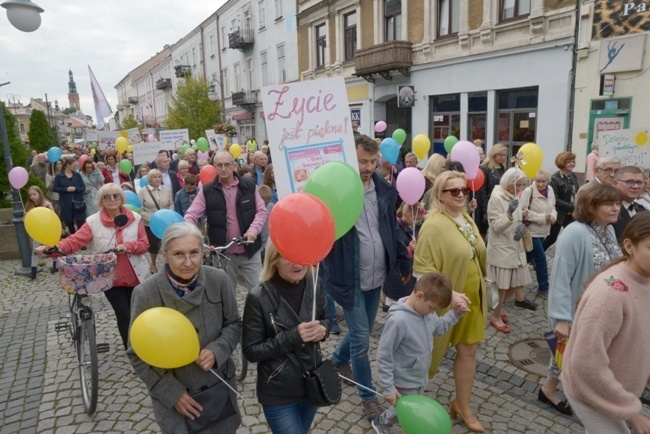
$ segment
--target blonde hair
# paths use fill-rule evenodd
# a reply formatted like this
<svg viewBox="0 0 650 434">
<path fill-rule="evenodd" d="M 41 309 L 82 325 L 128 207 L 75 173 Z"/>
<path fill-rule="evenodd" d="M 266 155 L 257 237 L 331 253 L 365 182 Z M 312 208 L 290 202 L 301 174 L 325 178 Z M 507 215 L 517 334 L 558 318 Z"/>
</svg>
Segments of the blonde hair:
<svg viewBox="0 0 650 434">
<path fill-rule="evenodd" d="M 487 164 L 488 168 L 492 170 L 497 169 L 495 168 L 500 167 L 507 168 L 507 161 L 501 166 L 497 165 L 494 159 L 495 155 L 506 149 L 507 153 L 508 148 L 505 144 L 497 143 L 491 148 L 486 157 L 483 161 L 483 164 Z"/>
<path fill-rule="evenodd" d="M 274 277 L 277 272 L 278 268 L 278 262 L 281 256 L 281 255 L 273 244 L 271 239 L 269 238 L 266 245 L 265 250 L 264 262 L 262 272 L 260 278 L 260 282 L 265 282 L 270 281 Z M 307 275 L 312 272 L 312 267 L 308 265 Z"/>
<path fill-rule="evenodd" d="M 422 169 L 422 174 L 431 181 L 435 180 L 438 175 L 443 171 L 445 163 L 445 158 L 441 154 L 433 153 L 429 158 L 423 170 Z"/>
<path fill-rule="evenodd" d="M 28 198 L 26 202 L 25 203 L 25 211 L 28 211 L 36 207 L 42 206 L 46 206 L 47 201 L 43 192 L 39 186 L 35 185 L 28 187 Z M 30 198 L 29 200 L 29 193 L 30 191 L 34 191 L 38 192 L 39 196 L 39 202 L 38 204 L 34 203 Z"/>
<path fill-rule="evenodd" d="M 121 197 L 121 201 L 120 206 L 123 206 L 126 202 L 126 196 L 123 189 L 118 184 L 112 183 L 107 183 L 101 187 L 97 192 L 95 198 L 95 203 L 99 208 L 103 208 L 102 203 L 104 193 L 105 194 L 112 194 L 119 193 Z"/>
<path fill-rule="evenodd" d="M 440 201 L 440 197 L 443 193 L 443 191 L 446 187 L 449 180 L 456 179 L 461 179 L 466 183 L 466 177 L 464 173 L 456 171 L 445 171 L 437 177 L 431 190 L 430 206 L 427 215 L 427 217 L 440 213 L 445 209 L 444 205 Z"/>
</svg>

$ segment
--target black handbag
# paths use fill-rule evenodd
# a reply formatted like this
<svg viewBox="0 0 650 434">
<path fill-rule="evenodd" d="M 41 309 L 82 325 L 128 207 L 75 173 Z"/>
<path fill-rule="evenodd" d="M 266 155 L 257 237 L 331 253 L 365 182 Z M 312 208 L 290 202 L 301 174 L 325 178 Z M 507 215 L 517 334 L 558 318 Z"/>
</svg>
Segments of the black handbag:
<svg viewBox="0 0 650 434">
<path fill-rule="evenodd" d="M 227 418 L 231 417 L 237 413 L 237 404 L 234 400 L 228 387 L 224 382 L 220 381 L 214 385 L 203 389 L 190 396 L 201 405 L 202 409 L 199 417 L 194 418 L 194 420 L 186 419 L 187 426 L 189 434 L 194 434 L 199 433 Z"/>
<path fill-rule="evenodd" d="M 324 359 L 318 367 L 310 371 L 306 369 L 303 375 L 307 398 L 311 404 L 318 407 L 322 407 L 334 405 L 340 401 L 342 393 L 342 389 L 341 382 L 338 371 L 330 359 Z M 317 349 L 321 351 L 317 343 L 314 347 L 314 360 L 316 360 L 315 354 Z"/>
<path fill-rule="evenodd" d="M 73 200 L 72 203 L 72 205 L 73 211 L 78 212 L 86 211 L 86 205 L 85 201 L 77 201 Z"/>
</svg>

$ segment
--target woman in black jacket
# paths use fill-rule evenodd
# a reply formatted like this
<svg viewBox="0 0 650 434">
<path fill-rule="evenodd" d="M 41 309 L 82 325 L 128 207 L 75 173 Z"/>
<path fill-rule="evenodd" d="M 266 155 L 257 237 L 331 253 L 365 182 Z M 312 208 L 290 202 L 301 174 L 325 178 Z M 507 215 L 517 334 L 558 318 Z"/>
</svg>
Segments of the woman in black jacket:
<svg viewBox="0 0 650 434">
<path fill-rule="evenodd" d="M 475 195 L 477 202 L 477 208 L 474 215 L 475 222 L 481 234 L 485 240 L 488 229 L 487 208 L 492 191 L 496 185 L 499 185 L 501 179 L 507 168 L 508 146 L 497 142 L 490 150 L 487 156 L 480 167 L 484 174 L 484 184 Z"/>
<path fill-rule="evenodd" d="M 576 154 L 568 151 L 557 155 L 555 159 L 555 163 L 559 170 L 552 175 L 551 180 L 551 186 L 555 195 L 556 201 L 555 205 L 557 212 L 557 218 L 555 223 L 550 227 L 550 233 L 545 239 L 543 243 L 543 247 L 545 251 L 555 243 L 560 232 L 561 228 L 565 227 L 574 221 L 572 214 L 574 210 L 574 204 L 579 186 L 576 175 L 572 171 L 575 167 Z"/>
<path fill-rule="evenodd" d="M 85 223 L 86 217 L 86 206 L 84 197 L 84 193 L 86 188 L 81 176 L 76 170 L 76 161 L 72 158 L 65 158 L 63 161 L 63 170 L 54 176 L 53 191 L 59 194 L 60 216 L 61 220 L 67 227 L 71 236 L 76 232 L 75 225 L 79 228 Z"/>
<path fill-rule="evenodd" d="M 310 267 L 292 263 L 280 255 L 270 239 L 266 247 L 261 283 L 249 291 L 244 309 L 242 343 L 243 353 L 249 362 L 257 363 L 257 395 L 272 433 L 308 433 L 318 408 L 308 402 L 304 384 L 303 373 L 321 365 L 322 358 L 317 344 L 328 337 L 331 325 L 322 285 L 319 281 L 316 291 L 316 320 L 312 320 L 314 288 Z"/>
</svg>

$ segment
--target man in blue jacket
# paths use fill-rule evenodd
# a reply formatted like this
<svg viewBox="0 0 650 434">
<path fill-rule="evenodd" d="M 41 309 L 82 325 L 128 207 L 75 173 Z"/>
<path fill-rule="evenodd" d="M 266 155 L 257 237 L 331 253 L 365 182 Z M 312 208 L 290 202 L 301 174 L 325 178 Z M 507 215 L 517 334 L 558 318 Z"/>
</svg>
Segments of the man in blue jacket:
<svg viewBox="0 0 650 434">
<path fill-rule="evenodd" d="M 325 277 L 325 288 L 335 301 L 343 307 L 349 331 L 333 355 L 332 360 L 344 377 L 352 378 L 352 371 L 356 381 L 365 387 L 374 390 L 369 355 L 369 336 L 373 329 L 382 288 L 393 268 L 398 266 L 404 281 L 410 279 L 412 271 L 405 248 L 397 243 L 396 212 L 395 204 L 397 193 L 375 170 L 379 159 L 379 147 L 375 140 L 365 135 L 359 135 L 355 140 L 360 175 L 364 188 L 364 207 L 356 225 L 335 242 L 334 246 L 324 261 Z M 373 392 L 358 387 L 362 399 L 364 412 L 369 421 L 384 412 Z"/>
</svg>

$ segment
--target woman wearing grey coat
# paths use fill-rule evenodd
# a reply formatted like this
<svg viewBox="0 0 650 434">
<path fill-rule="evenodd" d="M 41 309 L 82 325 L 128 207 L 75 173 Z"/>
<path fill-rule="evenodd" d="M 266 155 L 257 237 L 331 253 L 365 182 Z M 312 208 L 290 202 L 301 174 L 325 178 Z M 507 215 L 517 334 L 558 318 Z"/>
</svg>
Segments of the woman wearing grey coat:
<svg viewBox="0 0 650 434">
<path fill-rule="evenodd" d="M 104 177 L 99 169 L 95 168 L 95 163 L 90 160 L 85 160 L 80 171 L 81 176 L 86 188 L 84 195 L 84 200 L 86 204 L 86 215 L 89 216 L 99 211 L 95 202 L 95 197 L 99 189 L 102 185 L 104 181 Z"/>
<path fill-rule="evenodd" d="M 177 310 L 189 319 L 197 331 L 201 350 L 194 363 L 175 369 L 159 369 L 148 364 L 138 357 L 130 343 L 127 353 L 136 373 L 146 385 L 151 397 L 155 419 L 164 433 L 177 434 L 197 433 L 206 434 L 234 434 L 241 421 L 236 395 L 221 383 L 219 379 L 209 371 L 213 369 L 236 390 L 235 367 L 230 355 L 240 339 L 242 323 L 236 304 L 235 293 L 225 273 L 221 270 L 201 265 L 203 251 L 202 236 L 196 226 L 186 223 L 170 225 L 163 236 L 161 248 L 166 264 L 164 269 L 149 278 L 134 290 L 132 303 L 131 324 L 142 312 L 155 307 L 165 307 Z M 205 409 L 192 397 L 197 393 L 214 387 L 226 391 L 215 400 L 224 404 L 219 411 L 219 421 L 199 431 L 192 431 L 189 424 L 214 409 Z"/>
</svg>

